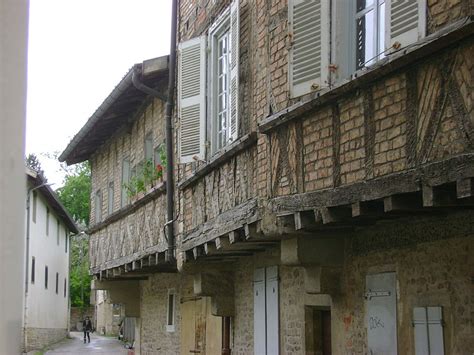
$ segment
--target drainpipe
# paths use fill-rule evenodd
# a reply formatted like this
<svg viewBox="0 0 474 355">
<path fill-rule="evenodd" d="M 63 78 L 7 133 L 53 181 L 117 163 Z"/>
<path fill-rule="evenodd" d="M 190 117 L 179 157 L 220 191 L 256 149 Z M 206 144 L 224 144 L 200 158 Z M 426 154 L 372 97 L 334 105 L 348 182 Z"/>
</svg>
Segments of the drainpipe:
<svg viewBox="0 0 474 355">
<path fill-rule="evenodd" d="M 170 262 L 175 260 L 175 246 L 174 223 L 174 175 L 173 142 L 173 126 L 172 118 L 174 102 L 174 97 L 176 70 L 176 53 L 177 17 L 177 0 L 172 0 L 172 17 L 171 34 L 170 47 L 169 68 L 168 99 L 166 105 L 166 111 L 165 115 L 166 123 L 166 141 L 167 161 L 168 161 L 166 186 L 167 188 L 167 223 L 168 251 L 166 254 L 166 261 Z"/>
<path fill-rule="evenodd" d="M 166 255 L 166 262 L 173 262 L 175 259 L 175 247 L 174 224 L 174 176 L 173 131 L 172 117 L 173 111 L 176 69 L 176 43 L 177 21 L 177 0 L 172 0 L 172 15 L 171 38 L 170 44 L 169 67 L 168 92 L 166 97 L 157 91 L 143 84 L 139 79 L 139 68 L 135 67 L 133 71 L 132 82 L 136 89 L 166 102 L 165 111 L 166 133 L 166 154 L 167 158 L 166 181 L 167 207 L 167 221 L 165 225 L 168 244 Z"/>
</svg>

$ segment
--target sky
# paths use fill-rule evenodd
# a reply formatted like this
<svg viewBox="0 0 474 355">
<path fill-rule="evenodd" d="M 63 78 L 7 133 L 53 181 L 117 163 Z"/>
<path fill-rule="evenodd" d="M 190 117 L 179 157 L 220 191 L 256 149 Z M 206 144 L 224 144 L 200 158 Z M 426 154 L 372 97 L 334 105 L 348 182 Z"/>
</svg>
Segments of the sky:
<svg viewBox="0 0 474 355">
<path fill-rule="evenodd" d="M 35 153 L 39 158 L 49 182 L 55 183 L 52 187 L 56 189 L 62 185 L 64 175 L 57 160 L 47 157 L 64 150 L 69 142 L 132 66 L 144 60 L 168 54 L 169 50 L 171 18 L 171 0 L 30 0 L 27 119 L 26 142 L 26 154 Z"/>
</svg>

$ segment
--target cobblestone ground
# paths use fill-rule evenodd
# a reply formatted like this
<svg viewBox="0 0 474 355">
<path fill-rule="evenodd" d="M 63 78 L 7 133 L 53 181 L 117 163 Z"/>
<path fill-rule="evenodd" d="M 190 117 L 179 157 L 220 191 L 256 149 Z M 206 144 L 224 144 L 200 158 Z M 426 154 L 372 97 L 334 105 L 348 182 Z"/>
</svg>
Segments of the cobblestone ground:
<svg viewBox="0 0 474 355">
<path fill-rule="evenodd" d="M 51 347 L 44 355 L 69 355 L 90 354 L 113 355 L 128 355 L 128 350 L 123 347 L 123 343 L 115 338 L 111 338 L 100 336 L 95 334 L 91 334 L 91 342 L 84 344 L 83 341 L 83 333 L 77 332 L 70 332 L 71 339 L 67 339 Z"/>
</svg>

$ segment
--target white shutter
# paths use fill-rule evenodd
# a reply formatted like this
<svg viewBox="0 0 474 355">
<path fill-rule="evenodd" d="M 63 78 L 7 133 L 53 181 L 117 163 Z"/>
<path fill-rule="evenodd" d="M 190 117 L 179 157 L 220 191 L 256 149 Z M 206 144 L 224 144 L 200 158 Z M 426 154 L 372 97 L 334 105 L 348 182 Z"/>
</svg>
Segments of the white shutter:
<svg viewBox="0 0 474 355">
<path fill-rule="evenodd" d="M 240 30 L 239 7 L 239 0 L 235 0 L 231 5 L 230 20 L 231 53 L 230 66 L 230 119 L 230 140 L 235 141 L 238 137 L 238 125 L 239 103 L 239 52 Z"/>
<path fill-rule="evenodd" d="M 328 80 L 330 18 L 329 1 L 321 0 L 289 0 L 289 21 L 290 37 L 292 41 L 290 52 L 289 68 L 290 97 L 297 97 L 326 87 Z"/>
<path fill-rule="evenodd" d="M 366 276 L 366 288 L 367 310 L 367 326 L 368 348 L 370 354 L 397 355 L 397 325 L 396 302 L 396 274 L 392 272 L 390 273 L 384 273 L 369 275 Z"/>
<path fill-rule="evenodd" d="M 254 340 L 254 355 L 266 355 L 266 332 L 265 295 L 265 268 L 259 268 L 254 271 Z"/>
<path fill-rule="evenodd" d="M 205 78 L 206 72 L 205 49 L 205 37 L 201 36 L 179 44 L 178 73 L 178 93 L 179 115 L 179 155 L 181 163 L 186 163 L 194 161 L 194 159 L 204 160 L 205 140 Z"/>
<path fill-rule="evenodd" d="M 428 329 L 429 339 L 429 343 L 430 355 L 444 355 L 443 325 L 442 324 L 442 307 L 427 307 Z"/>
<path fill-rule="evenodd" d="M 391 47 L 395 42 L 399 42 L 402 48 L 416 42 L 425 36 L 426 30 L 426 0 L 387 0 L 386 7 L 386 46 Z"/>
<path fill-rule="evenodd" d="M 266 268 L 266 302 L 267 322 L 266 326 L 267 332 L 267 355 L 279 355 L 279 300 L 278 277 L 278 266 L 273 266 Z"/>
<path fill-rule="evenodd" d="M 413 323 L 414 327 L 415 347 L 415 355 L 429 355 L 428 344 L 428 335 L 427 320 L 426 307 L 415 307 L 413 311 Z"/>
</svg>

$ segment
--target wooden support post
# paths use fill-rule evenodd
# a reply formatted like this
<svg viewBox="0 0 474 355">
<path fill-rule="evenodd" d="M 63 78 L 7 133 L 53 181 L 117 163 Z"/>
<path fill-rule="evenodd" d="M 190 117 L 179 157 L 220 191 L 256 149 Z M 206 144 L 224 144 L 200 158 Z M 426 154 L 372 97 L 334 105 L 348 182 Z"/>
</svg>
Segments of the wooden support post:
<svg viewBox="0 0 474 355">
<path fill-rule="evenodd" d="M 230 244 L 228 237 L 229 236 L 220 236 L 215 239 L 215 243 L 216 247 L 217 250 L 221 250 L 229 248 Z"/>
<path fill-rule="evenodd" d="M 375 200 L 376 201 L 364 201 L 356 202 L 352 203 L 351 207 L 351 211 L 352 217 L 375 217 L 382 216 L 384 212 L 384 208 L 383 201 L 379 201 Z"/>
<path fill-rule="evenodd" d="M 287 228 L 291 230 L 295 230 L 295 221 L 293 213 L 282 213 L 284 214 L 277 215 L 277 221 L 280 227 L 283 228 Z"/>
<path fill-rule="evenodd" d="M 184 261 L 185 263 L 194 260 L 194 255 L 192 250 L 188 250 L 186 251 L 185 251 L 183 255 L 184 259 Z"/>
<path fill-rule="evenodd" d="M 166 253 L 164 252 L 158 252 L 157 255 L 157 264 L 165 263 L 166 261 Z"/>
<path fill-rule="evenodd" d="M 463 179 L 458 179 L 456 183 L 456 188 L 457 198 L 459 199 L 471 197 L 474 197 L 474 187 L 473 178 L 467 178 Z"/>
<path fill-rule="evenodd" d="M 132 261 L 132 271 L 135 271 L 140 269 L 141 267 L 141 265 L 135 260 L 136 261 Z"/>
<path fill-rule="evenodd" d="M 261 223 L 262 222 L 258 221 L 250 224 L 244 224 L 244 235 L 246 240 L 255 239 L 263 236 L 263 234 L 261 228 Z"/>
<path fill-rule="evenodd" d="M 434 207 L 451 206 L 456 205 L 456 198 L 454 189 L 454 185 L 450 190 L 449 186 L 443 186 L 435 187 L 431 186 L 423 185 L 422 189 L 423 203 L 423 207 Z"/>
<path fill-rule="evenodd" d="M 112 269 L 112 273 L 113 277 L 121 276 L 120 275 L 121 273 L 119 268 L 117 267 Z"/>
<path fill-rule="evenodd" d="M 195 260 L 196 260 L 203 255 L 203 247 L 201 246 L 197 246 L 192 249 L 193 256 Z"/>
<path fill-rule="evenodd" d="M 156 255 L 152 254 L 153 255 L 149 255 L 148 258 L 148 265 L 150 266 L 152 266 L 156 265 Z"/>
</svg>

